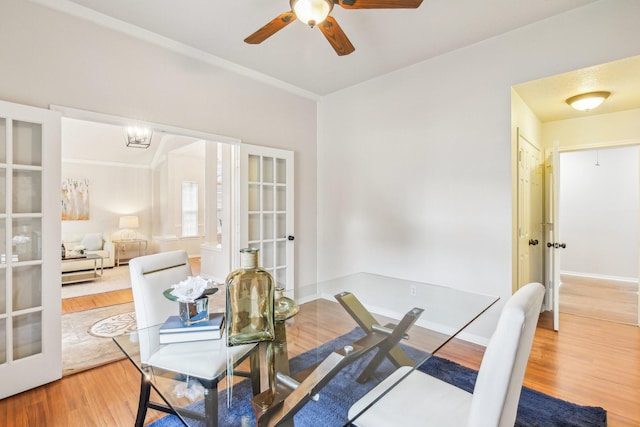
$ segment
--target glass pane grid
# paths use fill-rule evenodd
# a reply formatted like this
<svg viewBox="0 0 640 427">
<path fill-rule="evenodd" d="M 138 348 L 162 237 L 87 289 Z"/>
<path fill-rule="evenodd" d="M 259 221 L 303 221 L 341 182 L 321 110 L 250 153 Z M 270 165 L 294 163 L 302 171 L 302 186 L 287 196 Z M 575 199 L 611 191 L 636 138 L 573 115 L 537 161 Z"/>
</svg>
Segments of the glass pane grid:
<svg viewBox="0 0 640 427">
<path fill-rule="evenodd" d="M 262 192 L 262 211 L 273 211 L 275 206 L 274 205 L 274 189 L 273 185 L 269 184 L 264 184 Z"/>
<path fill-rule="evenodd" d="M 2 168 L 1 170 L 0 168 L 0 194 L 2 194 L 2 197 L 0 197 L 0 214 L 5 214 L 6 212 L 6 183 L 7 185 L 6 178 L 6 169 Z"/>
<path fill-rule="evenodd" d="M 262 248 L 261 253 L 262 251 L 262 267 L 268 270 L 273 270 L 274 266 L 274 251 L 272 242 L 263 242 Z"/>
<path fill-rule="evenodd" d="M 7 282 L 6 279 L 7 270 L 3 268 L 0 268 L 0 315 L 5 315 L 7 312 L 6 287 Z"/>
<path fill-rule="evenodd" d="M 6 118 L 0 118 L 0 163 L 6 163 L 7 161 L 6 148 L 7 150 L 6 137 L 6 133 L 7 129 L 6 125 L 7 121 Z"/>
<path fill-rule="evenodd" d="M 275 280 L 278 287 L 287 288 L 286 271 L 286 267 L 276 267 L 273 276 Z"/>
<path fill-rule="evenodd" d="M 276 181 L 274 181 L 278 184 L 285 184 L 287 183 L 286 178 L 286 159 L 282 159 L 278 158 L 280 159 L 276 159 Z"/>
<path fill-rule="evenodd" d="M 0 259 L 0 264 L 4 265 L 7 261 L 6 235 L 6 218 L 1 218 L 0 221 L 0 253 L 2 257 Z"/>
<path fill-rule="evenodd" d="M 6 318 L 0 318 L 0 364 L 7 363 L 7 335 L 6 331 L 7 323 Z"/>
<path fill-rule="evenodd" d="M 248 189 L 248 212 L 255 212 L 260 210 L 260 186 L 257 184 L 249 184 Z"/>
<path fill-rule="evenodd" d="M 276 210 L 282 212 L 286 211 L 286 203 L 287 199 L 286 194 L 287 196 L 287 190 L 285 186 L 278 185 L 275 189 L 275 200 Z"/>
<path fill-rule="evenodd" d="M 260 175 L 260 160 L 259 156 L 253 155 L 248 155 L 248 182 L 258 182 Z"/>
<path fill-rule="evenodd" d="M 275 232 L 274 223 L 274 215 L 270 213 L 263 214 L 262 229 L 262 240 L 272 240 L 276 237 L 274 233 Z"/>
<path fill-rule="evenodd" d="M 41 312 L 34 312 L 23 315 L 17 316 L 13 318 L 13 360 L 16 360 L 31 356 L 42 352 L 42 317 Z"/>
<path fill-rule="evenodd" d="M 276 241 L 275 246 L 275 262 L 277 266 L 286 266 L 287 258 L 287 239 Z"/>
<path fill-rule="evenodd" d="M 12 249 L 11 253 L 13 262 L 23 261 L 42 260 L 41 247 L 42 225 L 41 218 L 13 218 L 12 243 Z"/>
<path fill-rule="evenodd" d="M 274 159 L 271 157 L 263 157 L 262 163 L 263 167 L 262 180 L 265 183 L 274 183 Z"/>
<path fill-rule="evenodd" d="M 42 125 L 37 123 L 33 123 L 15 120 L 12 127 L 13 133 L 13 163 L 19 165 L 42 166 Z"/>
<path fill-rule="evenodd" d="M 42 190 L 42 172 L 39 170 L 14 170 L 13 173 L 12 195 L 13 213 L 42 213 L 42 204 L 41 200 Z"/>
<path fill-rule="evenodd" d="M 14 268 L 13 272 L 12 287 L 12 297 L 13 311 L 23 310 L 42 307 L 42 274 L 41 265 L 31 265 Z"/>
</svg>

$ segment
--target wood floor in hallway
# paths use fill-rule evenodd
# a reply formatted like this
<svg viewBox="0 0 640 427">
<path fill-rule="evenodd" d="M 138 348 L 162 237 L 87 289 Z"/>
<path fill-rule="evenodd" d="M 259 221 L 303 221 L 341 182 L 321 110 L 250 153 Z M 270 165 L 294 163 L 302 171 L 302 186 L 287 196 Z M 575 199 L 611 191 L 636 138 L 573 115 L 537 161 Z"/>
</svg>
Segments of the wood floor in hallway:
<svg viewBox="0 0 640 427">
<path fill-rule="evenodd" d="M 625 281 L 586 277 L 571 275 L 561 275 L 562 284 L 560 290 L 560 312 L 598 319 L 635 325 L 638 325 L 638 283 Z"/>
</svg>

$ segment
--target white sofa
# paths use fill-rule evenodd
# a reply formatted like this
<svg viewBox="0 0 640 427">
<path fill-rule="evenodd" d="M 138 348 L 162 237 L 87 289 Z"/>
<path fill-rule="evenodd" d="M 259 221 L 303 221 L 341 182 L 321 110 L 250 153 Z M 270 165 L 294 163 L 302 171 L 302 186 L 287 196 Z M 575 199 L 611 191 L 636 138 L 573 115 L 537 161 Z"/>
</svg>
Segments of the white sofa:
<svg viewBox="0 0 640 427">
<path fill-rule="evenodd" d="M 73 253 L 74 247 L 83 246 L 86 254 L 95 254 L 100 255 L 103 259 L 103 268 L 114 267 L 114 259 L 115 257 L 113 244 L 109 233 L 78 233 L 63 236 L 62 241 L 66 249 L 68 254 Z M 79 260 L 72 262 L 62 262 L 62 272 L 76 271 L 93 269 L 94 265 L 94 260 Z M 99 260 L 97 266 L 100 267 Z"/>
</svg>

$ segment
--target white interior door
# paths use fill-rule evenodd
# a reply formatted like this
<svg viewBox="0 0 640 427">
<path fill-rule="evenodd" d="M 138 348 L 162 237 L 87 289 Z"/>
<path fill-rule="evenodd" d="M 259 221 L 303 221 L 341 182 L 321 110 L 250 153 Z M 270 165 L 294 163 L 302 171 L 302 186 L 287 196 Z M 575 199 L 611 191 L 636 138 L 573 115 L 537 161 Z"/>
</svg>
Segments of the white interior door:
<svg viewBox="0 0 640 427">
<path fill-rule="evenodd" d="M 0 101 L 0 215 L 0 399 L 33 388 L 61 377 L 61 313 L 60 220 L 61 216 L 60 175 L 60 113 Z"/>
<path fill-rule="evenodd" d="M 242 144 L 240 150 L 240 246 L 259 248 L 259 265 L 273 275 L 278 286 L 291 293 L 294 289 L 294 155 L 292 151 Z M 239 254 L 237 250 L 235 266 L 239 265 Z"/>
<path fill-rule="evenodd" d="M 561 248 L 559 243 L 560 235 L 559 210 L 559 189 L 560 167 L 558 143 L 549 154 L 548 158 L 546 182 L 547 184 L 547 196 L 546 223 L 547 227 L 546 240 L 546 269 L 547 292 L 545 296 L 545 309 L 553 311 L 553 318 L 554 330 L 559 331 L 559 303 L 560 301 L 559 292 L 561 284 L 560 265 Z"/>
<path fill-rule="evenodd" d="M 542 248 L 544 239 L 542 225 L 543 202 L 542 197 L 542 157 L 540 148 L 521 134 L 518 128 L 518 281 L 517 286 L 519 288 L 532 281 L 543 282 L 543 264 L 542 259 L 543 253 Z"/>
</svg>

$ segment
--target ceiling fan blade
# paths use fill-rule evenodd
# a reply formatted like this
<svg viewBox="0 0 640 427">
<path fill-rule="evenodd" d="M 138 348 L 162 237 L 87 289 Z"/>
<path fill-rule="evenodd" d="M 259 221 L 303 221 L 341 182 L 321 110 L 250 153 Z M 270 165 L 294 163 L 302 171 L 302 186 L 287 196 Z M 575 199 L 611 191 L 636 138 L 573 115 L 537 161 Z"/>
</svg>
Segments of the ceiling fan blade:
<svg viewBox="0 0 640 427">
<path fill-rule="evenodd" d="M 295 15 L 292 11 L 283 13 L 243 40 L 249 44 L 258 44 L 262 42 L 295 20 Z"/>
<path fill-rule="evenodd" d="M 346 9 L 379 9 L 402 8 L 418 8 L 421 4 L 423 0 L 334 0 L 334 2 Z"/>
<path fill-rule="evenodd" d="M 332 16 L 328 16 L 318 27 L 332 46 L 339 56 L 347 55 L 355 51 L 355 49 L 337 22 Z"/>
</svg>

